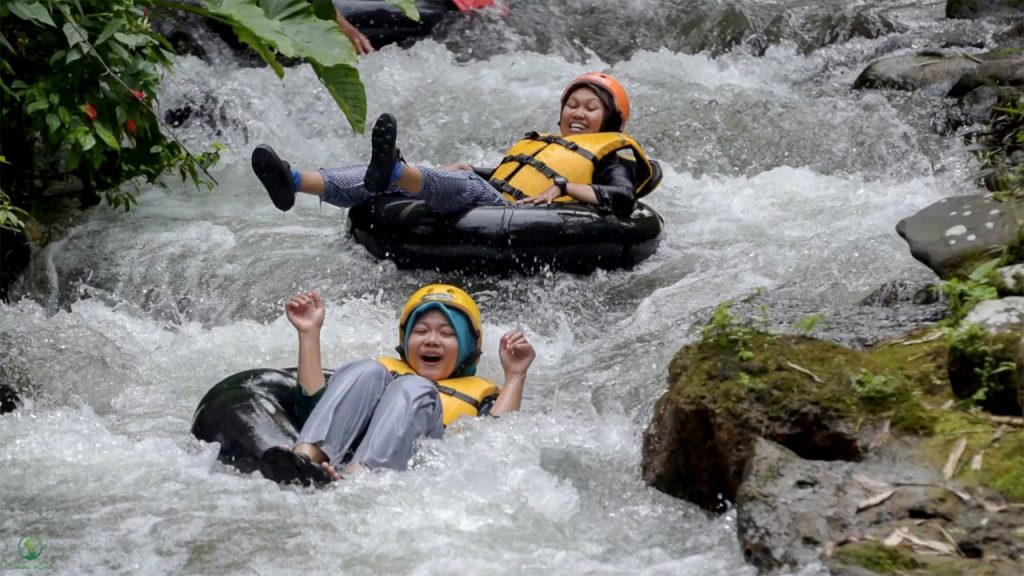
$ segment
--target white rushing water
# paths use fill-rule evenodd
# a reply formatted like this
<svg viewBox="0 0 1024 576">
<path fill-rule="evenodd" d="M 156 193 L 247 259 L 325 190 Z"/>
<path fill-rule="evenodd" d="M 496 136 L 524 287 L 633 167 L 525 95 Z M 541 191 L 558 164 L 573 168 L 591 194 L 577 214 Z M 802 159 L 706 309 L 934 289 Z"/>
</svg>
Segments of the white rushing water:
<svg viewBox="0 0 1024 576">
<path fill-rule="evenodd" d="M 43 558 L 62 574 L 750 574 L 736 542 L 733 514 L 715 518 L 644 485 L 640 471 L 640 443 L 672 354 L 695 335 L 715 305 L 761 288 L 827 305 L 849 304 L 889 279 L 931 279 L 893 230 L 897 221 L 943 197 L 969 191 L 969 166 L 954 135 L 938 136 L 929 127 L 926 97 L 850 91 L 854 78 L 889 41 L 907 47 L 962 23 L 942 22 L 942 2 L 907 8 L 897 1 L 862 8 L 903 23 L 907 30 L 876 39 L 857 38 L 808 53 L 785 41 L 756 56 L 743 49 L 720 55 L 681 53 L 670 41 L 605 61 L 579 37 L 566 53 L 538 48 L 510 25 L 486 24 L 508 48 L 474 60 L 454 51 L 457 43 L 426 40 L 404 50 L 391 46 L 359 61 L 369 101 L 368 123 L 384 110 L 397 114 L 401 150 L 409 160 L 441 164 L 461 159 L 492 166 L 517 134 L 555 126 L 559 93 L 567 79 L 590 68 L 608 70 L 628 86 L 634 109 L 629 131 L 661 161 L 667 175 L 649 201 L 666 221 L 666 238 L 656 255 L 632 271 L 508 278 L 443 276 L 427 271 L 399 271 L 389 262 L 377 262 L 345 235 L 345 212 L 303 196 L 289 214 L 277 212 L 249 168 L 250 148 L 265 141 L 297 167 L 316 167 L 365 162 L 369 138 L 353 134 L 307 65 L 289 69 L 283 83 L 268 69 L 240 69 L 184 56 L 165 82 L 162 109 L 191 105 L 196 114 L 178 131 L 194 150 L 219 140 L 229 149 L 213 172 L 220 185 L 209 191 L 179 184 L 146 189 L 128 215 L 97 207 L 69 234 L 36 255 L 20 300 L 0 307 L 0 346 L 5 364 L 24 368 L 31 383 L 25 408 L 0 417 L 0 539 L 11 561 L 19 538 L 34 533 L 46 544 Z M 190 418 L 200 398 L 214 383 L 241 369 L 295 365 L 295 334 L 281 312 L 284 301 L 298 289 L 319 289 L 328 303 L 323 352 L 327 366 L 389 352 L 396 344 L 397 311 L 413 288 L 434 280 L 462 283 L 477 297 L 485 314 L 486 347 L 480 373 L 497 378 L 496 338 L 507 329 L 523 327 L 538 350 L 520 414 L 463 423 L 443 441 L 425 443 L 409 473 L 374 473 L 318 491 L 280 487 L 255 474 L 243 475 L 216 462 L 216 448 L 190 438 Z M 551 2 L 542 6 L 632 16 L 665 3 Z M 807 3 L 791 2 L 786 14 L 801 14 Z"/>
</svg>

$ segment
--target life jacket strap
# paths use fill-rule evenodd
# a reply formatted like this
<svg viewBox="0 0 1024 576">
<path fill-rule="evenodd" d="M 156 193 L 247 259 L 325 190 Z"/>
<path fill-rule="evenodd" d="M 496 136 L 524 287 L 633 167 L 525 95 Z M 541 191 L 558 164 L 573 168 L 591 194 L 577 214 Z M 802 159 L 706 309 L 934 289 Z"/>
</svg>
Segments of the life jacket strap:
<svg viewBox="0 0 1024 576">
<path fill-rule="evenodd" d="M 454 397 L 472 406 L 475 410 L 479 411 L 480 406 L 480 402 L 471 396 L 464 394 L 453 388 L 442 385 L 435 382 L 435 385 L 440 392 Z"/>
<path fill-rule="evenodd" d="M 524 199 L 528 197 L 520 190 L 510 185 L 506 180 L 500 179 L 492 179 L 488 182 L 499 191 L 508 194 L 517 200 Z"/>
<path fill-rule="evenodd" d="M 530 139 L 544 142 L 549 144 L 556 143 L 582 156 L 592 163 L 596 160 L 596 156 L 588 150 L 579 147 L 577 143 L 567 140 L 558 135 L 550 134 L 541 135 L 537 132 L 530 132 L 525 136 Z"/>
</svg>

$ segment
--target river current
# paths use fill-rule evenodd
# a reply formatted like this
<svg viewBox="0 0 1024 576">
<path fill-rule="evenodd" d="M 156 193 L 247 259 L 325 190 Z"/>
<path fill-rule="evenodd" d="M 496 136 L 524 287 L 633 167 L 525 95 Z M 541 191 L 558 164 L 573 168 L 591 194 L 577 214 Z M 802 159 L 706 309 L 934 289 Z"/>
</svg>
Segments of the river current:
<svg viewBox="0 0 1024 576">
<path fill-rule="evenodd" d="M 508 143 L 529 130 L 555 130 L 559 94 L 567 79 L 587 70 L 607 70 L 627 85 L 634 108 L 629 130 L 665 168 L 663 185 L 646 201 L 665 217 L 666 237 L 657 254 L 630 271 L 502 277 L 440 275 L 377 261 L 346 236 L 346 212 L 305 196 L 285 215 L 274 208 L 248 166 L 252 146 L 266 141 L 297 168 L 365 163 L 370 139 L 353 132 L 307 65 L 290 68 L 282 82 L 267 68 L 241 68 L 231 60 L 180 57 L 158 100 L 162 111 L 190 106 L 194 114 L 175 131 L 195 151 L 216 140 L 227 146 L 210 191 L 167 178 L 165 187 L 146 187 L 129 214 L 98 207 L 62 238 L 37 253 L 11 304 L 0 304 L 0 356 L 30 380 L 23 409 L 0 417 L 0 560 L 14 562 L 19 539 L 32 533 L 45 544 L 43 559 L 63 574 L 721 574 L 754 574 L 738 548 L 733 512 L 715 518 L 644 485 L 640 469 L 640 443 L 675 350 L 695 338 L 715 305 L 759 291 L 821 309 L 851 304 L 886 281 L 932 279 L 894 232 L 895 222 L 943 197 L 972 191 L 971 166 L 957 134 L 935 130 L 936 93 L 894 94 L 849 89 L 859 72 L 878 55 L 910 51 L 956 35 L 983 43 L 997 31 L 979 23 L 943 20 L 944 2 L 673 1 L 533 0 L 513 3 L 509 17 L 454 21 L 410 48 L 387 47 L 358 62 L 368 95 L 368 123 L 385 110 L 399 118 L 399 143 L 406 159 L 438 165 L 458 160 L 494 166 Z M 243 368 L 294 366 L 297 341 L 281 306 L 298 289 L 320 289 L 328 305 L 322 348 L 326 366 L 392 352 L 398 311 L 412 289 L 435 280 L 462 283 L 479 301 L 485 318 L 485 353 L 479 373 L 498 378 L 497 337 L 509 328 L 523 328 L 538 350 L 520 414 L 460 423 L 441 441 L 424 442 L 409 472 L 368 474 L 319 491 L 280 487 L 255 474 L 243 475 L 216 462 L 216 448 L 190 436 L 191 415 L 206 389 Z"/>
</svg>

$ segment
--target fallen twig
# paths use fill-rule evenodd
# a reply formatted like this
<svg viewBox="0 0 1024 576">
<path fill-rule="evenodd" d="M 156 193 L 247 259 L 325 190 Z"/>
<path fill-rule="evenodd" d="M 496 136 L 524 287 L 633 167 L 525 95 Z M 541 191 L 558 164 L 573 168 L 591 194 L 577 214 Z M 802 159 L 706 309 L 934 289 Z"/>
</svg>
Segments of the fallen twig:
<svg viewBox="0 0 1024 576">
<path fill-rule="evenodd" d="M 815 374 L 809 370 L 789 361 L 786 361 L 786 365 L 790 368 L 796 371 L 804 374 L 810 377 L 817 383 L 825 383 L 822 379 Z"/>
<path fill-rule="evenodd" d="M 992 415 L 988 415 L 989 420 L 995 423 L 1018 427 L 1024 427 L 1024 417 L 1000 416 Z"/>
<path fill-rule="evenodd" d="M 900 489 L 895 487 L 894 489 L 881 493 L 858 503 L 856 512 L 859 512 L 878 505 L 888 499 Z"/>
<path fill-rule="evenodd" d="M 940 338 L 945 334 L 941 331 L 936 331 L 930 335 L 920 339 L 913 340 L 909 340 L 901 342 L 902 345 L 907 346 L 924 343 L 930 342 Z"/>
<path fill-rule="evenodd" d="M 946 463 L 943 469 L 943 476 L 945 480 L 951 479 L 955 473 L 960 459 L 965 451 L 967 444 L 967 440 L 966 436 L 962 436 L 954 445 L 954 446 L 950 453 Z"/>
</svg>

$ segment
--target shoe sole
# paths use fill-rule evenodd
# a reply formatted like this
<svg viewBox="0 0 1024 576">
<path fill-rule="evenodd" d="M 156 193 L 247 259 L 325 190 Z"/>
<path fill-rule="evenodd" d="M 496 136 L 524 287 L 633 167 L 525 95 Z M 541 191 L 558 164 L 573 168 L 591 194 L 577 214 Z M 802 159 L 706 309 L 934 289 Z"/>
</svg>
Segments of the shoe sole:
<svg viewBox="0 0 1024 576">
<path fill-rule="evenodd" d="M 294 182 L 290 170 L 271 147 L 264 145 L 259 145 L 253 151 L 251 161 L 254 172 L 267 191 L 275 207 L 283 211 L 289 211 L 294 204 L 295 198 Z"/>
<path fill-rule="evenodd" d="M 308 457 L 283 448 L 270 448 L 261 457 L 259 466 L 261 474 L 265 477 L 280 484 L 298 484 L 319 487 L 329 484 L 332 480 L 326 471 L 319 465 L 311 461 Z"/>
<path fill-rule="evenodd" d="M 296 484 L 300 483 L 300 477 L 298 465 L 298 457 L 290 450 L 279 448 L 270 448 L 260 458 L 259 468 L 262 475 L 272 481 L 282 484 Z"/>
<path fill-rule="evenodd" d="M 386 113 L 378 117 L 371 134 L 371 144 L 372 148 L 371 157 L 364 179 L 364 186 L 368 191 L 377 193 L 384 192 L 390 184 L 391 175 L 396 161 L 395 146 L 397 134 L 397 122 L 392 115 Z"/>
</svg>

